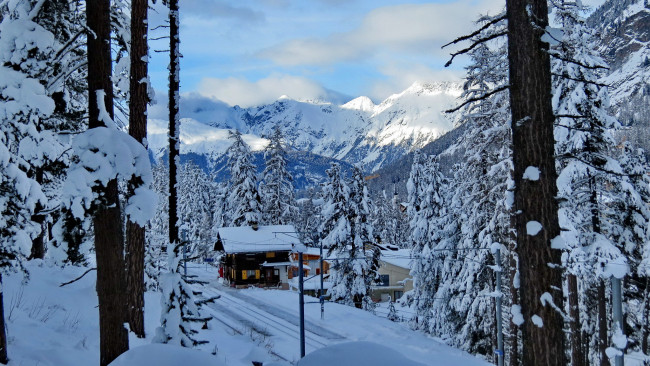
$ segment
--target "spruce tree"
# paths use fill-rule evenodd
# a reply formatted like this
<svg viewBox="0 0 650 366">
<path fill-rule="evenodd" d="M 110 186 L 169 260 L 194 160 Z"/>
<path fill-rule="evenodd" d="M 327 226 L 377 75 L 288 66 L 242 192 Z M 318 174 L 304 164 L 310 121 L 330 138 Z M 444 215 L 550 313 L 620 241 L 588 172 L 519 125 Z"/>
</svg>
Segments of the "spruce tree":
<svg viewBox="0 0 650 366">
<path fill-rule="evenodd" d="M 32 246 L 32 240 L 40 234 L 41 228 L 38 222 L 33 221 L 32 215 L 38 205 L 44 207 L 46 203 L 46 198 L 39 183 L 26 173 L 32 168 L 36 158 L 42 157 L 47 150 L 47 146 L 40 145 L 43 136 L 37 127 L 38 121 L 49 116 L 55 110 L 54 102 L 47 95 L 45 89 L 34 73 L 45 69 L 43 56 L 53 52 L 54 36 L 34 21 L 30 14 L 37 14 L 39 9 L 35 8 L 36 2 L 27 2 L 2 3 L 0 26 L 0 47 L 3 51 L 0 55 L 0 127 L 0 218 L 0 285 L 2 281 L 2 274 L 13 268 L 21 268 Z M 5 364 L 9 361 L 7 347 L 6 326 L 3 307 L 3 292 L 0 292 L 0 363 Z"/>
<path fill-rule="evenodd" d="M 179 271 L 181 258 L 179 252 L 182 245 L 174 245 L 170 244 L 167 248 L 168 260 L 168 272 L 163 274 L 160 281 L 162 293 L 161 302 L 161 325 L 156 330 L 153 343 L 161 343 L 172 344 L 190 348 L 208 342 L 196 338 L 198 332 L 192 325 L 205 323 L 212 318 L 201 315 L 199 303 L 195 297 L 192 289 L 181 275 Z"/>
<path fill-rule="evenodd" d="M 321 245 L 328 250 L 328 256 L 334 256 L 333 270 L 331 275 L 332 287 L 330 291 L 332 300 L 347 305 L 363 308 L 363 299 L 367 294 L 365 281 L 363 274 L 368 269 L 363 252 L 363 248 L 358 246 L 353 237 L 350 211 L 350 188 L 346 183 L 338 163 L 332 163 L 331 168 L 327 170 L 329 180 L 323 188 L 323 197 L 325 202 L 321 212 L 323 221 L 320 228 L 321 236 Z"/>
<path fill-rule="evenodd" d="M 362 299 L 362 307 L 366 310 L 374 311 L 375 305 L 371 298 L 371 287 L 378 282 L 379 261 L 381 253 L 374 239 L 373 234 L 374 230 L 370 215 L 372 206 L 368 194 L 368 190 L 361 170 L 357 167 L 355 167 L 351 181 L 349 185 L 350 189 L 350 219 L 352 240 L 354 244 L 354 248 L 361 249 L 362 256 L 359 260 L 364 262 L 361 270 L 364 283 L 364 293 Z"/>
<path fill-rule="evenodd" d="M 262 222 L 261 207 L 261 199 L 258 192 L 256 170 L 252 160 L 252 155 L 248 147 L 243 140 L 240 131 L 230 132 L 230 139 L 234 141 L 227 151 L 230 172 L 228 208 L 229 226 L 253 226 L 258 225 Z"/>
<path fill-rule="evenodd" d="M 279 126 L 276 126 L 273 131 L 269 139 L 269 143 L 265 150 L 266 165 L 263 174 L 263 178 L 260 184 L 260 194 L 263 204 L 263 220 L 265 224 L 274 225 L 284 225 L 294 223 L 297 212 L 293 183 L 293 179 L 288 169 L 287 153 L 284 145 L 283 136 Z"/>
</svg>

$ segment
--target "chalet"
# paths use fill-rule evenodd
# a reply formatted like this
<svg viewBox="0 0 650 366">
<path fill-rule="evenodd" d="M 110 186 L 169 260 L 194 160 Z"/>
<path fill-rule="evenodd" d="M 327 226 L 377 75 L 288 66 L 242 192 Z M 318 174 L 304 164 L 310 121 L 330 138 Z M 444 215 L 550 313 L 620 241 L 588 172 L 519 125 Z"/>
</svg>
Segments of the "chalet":
<svg viewBox="0 0 650 366">
<path fill-rule="evenodd" d="M 372 287 L 372 300 L 378 302 L 384 302 L 389 300 L 396 301 L 406 292 L 413 289 L 413 283 L 411 275 L 410 277 L 411 259 L 410 250 L 404 249 L 398 249 L 387 245 L 387 248 L 381 250 L 381 255 L 379 273 L 380 283 Z"/>
<path fill-rule="evenodd" d="M 297 237 L 295 228 L 291 225 L 273 225 L 253 227 L 248 226 L 236 227 L 227 227 L 218 229 L 214 250 L 222 253 L 221 260 L 221 272 L 226 283 L 238 288 L 252 286 L 288 288 L 289 270 L 291 263 L 290 252 L 295 251 L 304 251 L 305 247 Z"/>
<path fill-rule="evenodd" d="M 303 255 L 303 289 L 305 294 L 317 297 L 320 292 L 320 276 L 321 272 L 320 263 L 320 248 L 307 247 Z M 289 280 L 289 284 L 292 289 L 299 289 L 299 283 L 298 281 L 299 271 L 298 253 L 291 253 L 292 264 L 290 267 L 288 276 Z M 329 275 L 330 263 L 326 257 L 327 249 L 324 252 L 325 259 L 323 262 L 323 283 L 324 295 L 331 287 L 331 282 L 329 281 L 330 273 Z"/>
</svg>

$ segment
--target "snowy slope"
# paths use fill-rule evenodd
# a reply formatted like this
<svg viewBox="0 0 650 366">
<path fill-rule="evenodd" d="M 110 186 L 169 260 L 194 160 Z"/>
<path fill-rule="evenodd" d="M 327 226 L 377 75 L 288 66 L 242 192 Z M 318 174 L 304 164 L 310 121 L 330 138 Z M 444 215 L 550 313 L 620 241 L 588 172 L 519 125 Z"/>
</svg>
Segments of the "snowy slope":
<svg viewBox="0 0 650 366">
<path fill-rule="evenodd" d="M 16 274 L 5 276 L 3 285 L 5 314 L 7 320 L 9 365 L 31 365 L 50 366 L 73 365 L 97 365 L 99 361 L 99 335 L 95 271 L 90 272 L 79 280 L 63 287 L 58 285 L 80 276 L 88 268 L 67 266 L 62 268 L 37 260 L 26 263 L 31 274 L 29 282 L 23 283 L 22 275 Z M 254 360 L 266 365 L 289 366 L 299 359 L 297 296 L 295 292 L 257 289 L 236 291 L 241 296 L 229 296 L 230 292 L 217 287 L 209 291 L 222 293 L 225 297 L 216 301 L 215 319 L 210 322 L 207 330 L 200 330 L 199 338 L 209 341 L 197 351 L 183 351 L 171 346 L 149 346 L 160 318 L 160 293 L 148 292 L 145 297 L 145 339 L 139 339 L 130 334 L 130 348 L 135 350 L 115 361 L 115 365 L 178 365 L 172 361 L 183 357 L 187 365 L 210 365 L 250 366 Z M 405 323 L 396 323 L 362 310 L 336 304 L 326 304 L 324 321 L 320 320 L 320 311 L 317 305 L 308 303 L 306 309 L 308 336 L 308 353 L 330 346 L 357 341 L 371 342 L 385 347 L 366 345 L 357 351 L 348 349 L 350 355 L 359 358 L 358 352 L 372 348 L 382 350 L 396 359 L 402 358 L 426 365 L 487 365 L 487 363 L 464 352 L 445 345 L 423 334 L 409 330 Z M 214 282 L 217 276 L 215 268 L 194 264 L 190 269 L 191 273 Z M 233 319 L 233 314 L 239 314 L 238 319 Z M 321 363 L 304 363 L 313 366 Z"/>
<path fill-rule="evenodd" d="M 617 107 L 624 105 L 633 97 L 645 94 L 650 94 L 650 35 L 650 6 L 647 0 L 608 0 L 590 16 L 588 21 L 601 35 L 601 44 L 599 49 L 606 58 L 610 66 L 610 73 L 603 81 L 611 87 L 610 92 L 612 104 Z"/>
<path fill-rule="evenodd" d="M 298 101 L 283 97 L 271 104 L 249 108 L 229 107 L 222 103 L 193 95 L 188 95 L 186 101 L 181 103 L 181 113 L 189 125 L 185 128 L 181 127 L 183 143 L 188 142 L 191 146 L 186 149 L 203 154 L 216 154 L 228 144 L 225 129 L 238 129 L 261 147 L 264 141 L 259 137 L 268 135 L 277 124 L 281 127 L 289 143 L 294 149 L 345 161 L 352 164 L 362 164 L 367 171 L 373 171 L 413 150 L 424 146 L 451 129 L 454 125 L 451 117 L 445 115 L 443 111 L 456 104 L 461 92 L 460 84 L 448 83 L 416 83 L 401 93 L 393 95 L 376 106 L 368 97 L 360 97 L 342 105 L 319 101 Z M 149 147 L 157 154 L 165 147 L 163 143 L 152 136 Z M 211 130 L 195 125 L 197 121 L 215 128 Z M 198 136 L 207 132 L 209 137 Z"/>
</svg>

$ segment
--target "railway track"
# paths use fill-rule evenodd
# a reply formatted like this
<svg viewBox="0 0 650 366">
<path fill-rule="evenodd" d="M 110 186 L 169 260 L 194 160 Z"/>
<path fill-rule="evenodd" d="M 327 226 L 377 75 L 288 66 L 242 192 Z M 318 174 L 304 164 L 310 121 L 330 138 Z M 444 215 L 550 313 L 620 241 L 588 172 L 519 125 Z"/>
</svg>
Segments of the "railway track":
<svg viewBox="0 0 650 366">
<path fill-rule="evenodd" d="M 214 303 L 208 305 L 215 314 L 218 321 L 223 324 L 234 332 L 240 334 L 244 331 L 251 331 L 256 333 L 263 337 L 273 340 L 274 337 L 281 337 L 293 339 L 298 343 L 300 341 L 299 332 L 299 326 L 296 325 L 244 300 L 228 294 L 228 291 L 218 291 L 213 289 L 205 288 L 201 290 L 209 296 L 220 295 L 221 297 Z M 307 353 L 322 348 L 330 344 L 330 340 L 306 329 L 305 330 L 305 345 Z M 273 352 L 274 355 L 287 361 L 295 359 L 295 355 L 284 355 Z"/>
</svg>

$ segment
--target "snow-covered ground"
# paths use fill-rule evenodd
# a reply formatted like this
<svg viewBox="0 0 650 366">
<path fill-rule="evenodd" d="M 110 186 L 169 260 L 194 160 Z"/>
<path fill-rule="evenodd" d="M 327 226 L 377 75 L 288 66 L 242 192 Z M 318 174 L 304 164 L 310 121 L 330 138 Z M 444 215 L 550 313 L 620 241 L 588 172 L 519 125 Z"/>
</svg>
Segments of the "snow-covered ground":
<svg viewBox="0 0 650 366">
<path fill-rule="evenodd" d="M 145 322 L 148 335 L 146 339 L 130 338 L 131 351 L 116 360 L 115 365 L 179 365 L 174 359 L 186 360 L 182 364 L 203 365 L 206 360 L 217 358 L 211 365 L 250 366 L 255 361 L 276 365 L 293 365 L 300 359 L 297 292 L 255 289 L 237 290 L 222 287 L 216 279 L 216 269 L 205 266 L 196 266 L 190 269 L 193 273 L 211 282 L 204 291 L 211 295 L 218 294 L 222 296 L 208 309 L 216 318 L 210 322 L 208 330 L 201 330 L 200 338 L 210 342 L 200 348 L 204 352 L 185 352 L 176 348 L 162 348 L 149 345 L 160 317 L 160 294 L 152 292 L 146 294 Z M 97 365 L 99 360 L 99 332 L 94 270 L 78 281 L 62 287 L 58 285 L 80 276 L 87 268 L 69 267 L 52 267 L 40 261 L 28 262 L 30 280 L 24 283 L 20 274 L 4 276 L 4 304 L 8 330 L 10 365 L 28 366 Z M 324 321 L 320 317 L 320 306 L 314 298 L 306 297 L 306 351 L 307 355 L 321 349 L 299 365 L 319 365 L 328 362 L 326 346 L 335 346 L 331 352 L 350 360 L 365 354 L 385 355 L 386 360 L 403 358 L 404 364 L 443 365 L 488 365 L 485 361 L 445 345 L 435 339 L 409 329 L 404 323 L 394 323 L 385 318 L 386 309 L 379 309 L 376 315 L 349 307 L 331 303 L 325 303 Z"/>
</svg>

